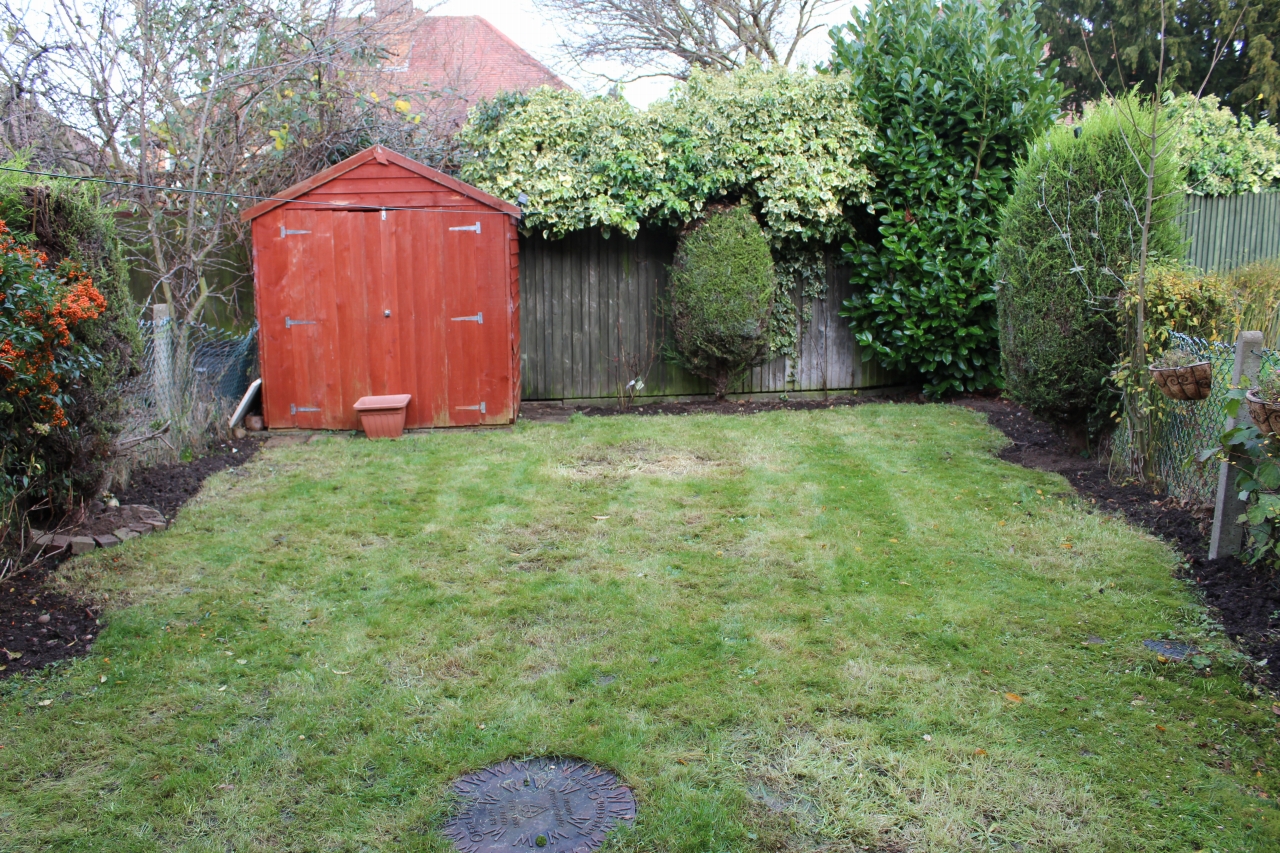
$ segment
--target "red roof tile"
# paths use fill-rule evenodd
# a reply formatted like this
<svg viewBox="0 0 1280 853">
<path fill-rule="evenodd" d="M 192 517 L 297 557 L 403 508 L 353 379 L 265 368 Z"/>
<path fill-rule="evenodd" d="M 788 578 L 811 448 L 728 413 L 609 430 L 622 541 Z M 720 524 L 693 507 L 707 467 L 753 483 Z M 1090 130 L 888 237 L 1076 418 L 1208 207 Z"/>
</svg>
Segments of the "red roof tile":
<svg viewBox="0 0 1280 853">
<path fill-rule="evenodd" d="M 490 99 L 499 93 L 511 91 L 527 92 L 544 85 L 556 88 L 569 88 L 559 77 L 483 18 L 478 16 L 434 16 L 415 9 L 409 23 L 388 39 L 389 56 L 382 69 L 394 83 L 408 92 L 428 90 L 456 100 L 459 119 L 464 119 L 466 109 L 483 99 Z"/>
</svg>

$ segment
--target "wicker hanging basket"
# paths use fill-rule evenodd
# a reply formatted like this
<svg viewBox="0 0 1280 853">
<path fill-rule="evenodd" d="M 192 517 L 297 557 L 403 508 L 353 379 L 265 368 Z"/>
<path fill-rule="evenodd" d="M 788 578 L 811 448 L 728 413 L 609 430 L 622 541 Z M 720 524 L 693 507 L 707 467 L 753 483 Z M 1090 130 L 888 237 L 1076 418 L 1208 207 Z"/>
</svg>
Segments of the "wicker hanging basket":
<svg viewBox="0 0 1280 853">
<path fill-rule="evenodd" d="M 1255 427 L 1263 434 L 1280 433 L 1280 404 L 1264 401 L 1257 393 L 1258 389 L 1251 389 L 1246 392 L 1246 399 L 1249 415 Z"/>
<path fill-rule="evenodd" d="M 1192 365 L 1168 368 L 1148 367 L 1153 379 L 1162 392 L 1171 399 L 1182 401 L 1204 400 L 1210 395 L 1212 388 L 1212 369 L 1210 361 L 1203 361 Z"/>
</svg>

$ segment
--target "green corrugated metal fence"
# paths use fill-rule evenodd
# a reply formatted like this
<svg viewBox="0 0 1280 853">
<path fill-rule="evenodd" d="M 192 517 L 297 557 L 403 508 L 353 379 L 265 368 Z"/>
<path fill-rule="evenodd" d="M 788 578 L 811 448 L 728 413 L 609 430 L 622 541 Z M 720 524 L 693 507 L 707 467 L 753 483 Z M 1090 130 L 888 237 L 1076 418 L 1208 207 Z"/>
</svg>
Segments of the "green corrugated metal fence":
<svg viewBox="0 0 1280 853">
<path fill-rule="evenodd" d="M 1256 261 L 1280 257 L 1280 192 L 1265 192 L 1219 197 L 1189 196 L 1179 220 L 1190 243 L 1187 258 L 1192 265 L 1204 270 L 1222 272 Z"/>
</svg>

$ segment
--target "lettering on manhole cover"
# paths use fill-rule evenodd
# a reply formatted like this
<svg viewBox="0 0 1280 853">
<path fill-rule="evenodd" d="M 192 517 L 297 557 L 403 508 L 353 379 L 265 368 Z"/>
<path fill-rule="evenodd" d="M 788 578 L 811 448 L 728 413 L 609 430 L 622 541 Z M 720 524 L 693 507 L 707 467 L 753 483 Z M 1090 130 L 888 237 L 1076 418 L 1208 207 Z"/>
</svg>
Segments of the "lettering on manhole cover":
<svg viewBox="0 0 1280 853">
<path fill-rule="evenodd" d="M 461 778 L 454 786 L 462 801 L 460 812 L 446 823 L 444 831 L 461 853 L 507 853 L 511 851 L 535 851 L 539 853 L 589 853 L 602 846 L 606 834 L 620 822 L 634 820 L 637 805 L 631 791 L 612 773 L 576 759 L 538 758 L 525 761 L 507 761 Z"/>
</svg>

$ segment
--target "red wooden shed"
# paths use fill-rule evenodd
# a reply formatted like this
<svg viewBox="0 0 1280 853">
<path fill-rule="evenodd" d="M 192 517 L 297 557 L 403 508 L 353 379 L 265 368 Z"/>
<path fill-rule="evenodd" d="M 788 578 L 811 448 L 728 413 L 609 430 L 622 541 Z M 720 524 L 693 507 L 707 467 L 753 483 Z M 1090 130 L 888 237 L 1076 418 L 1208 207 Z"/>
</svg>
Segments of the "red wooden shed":
<svg viewBox="0 0 1280 853">
<path fill-rule="evenodd" d="M 269 428 L 357 429 L 355 401 L 369 395 L 412 394 L 404 423 L 408 428 L 510 423 L 516 418 L 520 390 L 517 207 L 385 148 L 376 145 L 245 211 L 241 218 L 252 223 L 253 259 L 265 420 Z"/>
</svg>

